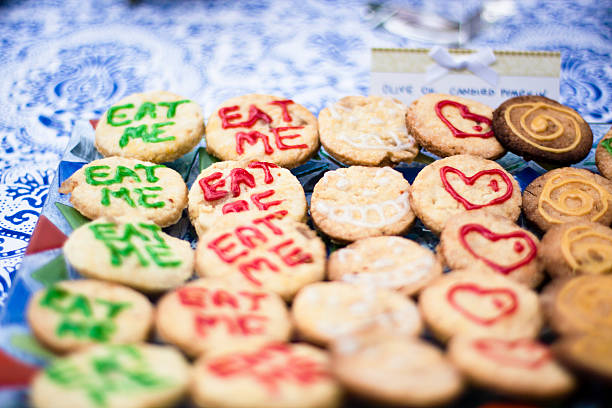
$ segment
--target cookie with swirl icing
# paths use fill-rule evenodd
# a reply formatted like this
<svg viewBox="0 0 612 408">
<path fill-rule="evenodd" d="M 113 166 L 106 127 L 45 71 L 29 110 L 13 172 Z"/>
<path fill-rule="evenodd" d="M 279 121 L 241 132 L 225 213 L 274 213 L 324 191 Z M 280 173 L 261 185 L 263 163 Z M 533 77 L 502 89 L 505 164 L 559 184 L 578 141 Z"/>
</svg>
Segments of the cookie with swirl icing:
<svg viewBox="0 0 612 408">
<path fill-rule="evenodd" d="M 606 177 L 608 179 L 612 180 L 612 126 L 599 143 L 596 149 L 595 157 L 595 161 L 598 169 L 602 176 Z"/>
<path fill-rule="evenodd" d="M 493 113 L 493 130 L 498 141 L 508 150 L 529 160 L 543 161 L 558 164 L 570 164 L 579 162 L 587 156 L 590 151 L 593 141 L 592 131 L 584 119 L 573 109 L 548 98 L 540 96 L 518 96 L 510 99 L 501 104 Z"/>
<path fill-rule="evenodd" d="M 527 218 L 538 226 L 541 230 L 546 231 L 555 225 L 573 221 L 585 221 L 596 222 L 608 226 L 612 223 L 612 181 L 584 169 L 565 167 L 552 170 L 537 178 L 528 185 L 523 193 L 523 210 Z"/>
</svg>

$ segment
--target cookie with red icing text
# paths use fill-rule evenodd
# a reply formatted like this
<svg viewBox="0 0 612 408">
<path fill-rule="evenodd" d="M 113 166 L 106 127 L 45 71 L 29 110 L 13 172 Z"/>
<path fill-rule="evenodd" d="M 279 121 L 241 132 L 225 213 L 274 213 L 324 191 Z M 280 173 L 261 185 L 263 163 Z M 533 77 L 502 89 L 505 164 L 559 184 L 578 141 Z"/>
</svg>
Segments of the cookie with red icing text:
<svg viewBox="0 0 612 408">
<path fill-rule="evenodd" d="M 521 191 L 517 181 L 503 168 L 497 162 L 470 155 L 457 155 L 442 159 L 428 165 L 419 172 L 412 185 L 410 196 L 411 206 L 417 217 L 430 229 L 436 233 L 440 233 L 448 220 L 467 212 L 483 209 L 491 213 L 505 217 L 513 221 L 517 220 L 521 211 Z"/>
<path fill-rule="evenodd" d="M 423 290 L 419 297 L 419 307 L 426 324 L 436 337 L 442 341 L 446 341 L 456 335 L 485 336 L 492 336 L 510 339 L 533 338 L 538 335 L 543 322 L 537 294 L 525 286 L 502 276 L 467 270 L 459 270 L 442 276 Z"/>
<path fill-rule="evenodd" d="M 509 219 L 483 211 L 474 211 L 458 215 L 447 222 L 442 231 L 437 251 L 443 262 L 452 269 L 458 269 L 469 268 L 473 270 L 481 270 L 486 273 L 499 274 L 532 288 L 537 287 L 544 277 L 543 266 L 538 257 L 539 240 L 533 233 L 521 228 Z"/>
<path fill-rule="evenodd" d="M 317 119 L 306 108 L 290 99 L 270 95 L 248 94 L 226 100 L 216 108 L 207 121 L 206 134 L 207 151 L 222 160 L 257 160 L 271 162 L 283 167 L 292 168 L 304 163 L 319 149 Z"/>
<path fill-rule="evenodd" d="M 418 143 L 427 150 L 439 156 L 444 157 L 460 154 L 469 154 L 489 159 L 495 159 L 505 154 L 505 150 L 495 137 L 492 126 L 493 109 L 479 102 L 462 97 L 444 94 L 427 94 L 414 101 L 410 106 L 406 115 L 406 122 L 410 133 L 414 135 Z"/>
</svg>

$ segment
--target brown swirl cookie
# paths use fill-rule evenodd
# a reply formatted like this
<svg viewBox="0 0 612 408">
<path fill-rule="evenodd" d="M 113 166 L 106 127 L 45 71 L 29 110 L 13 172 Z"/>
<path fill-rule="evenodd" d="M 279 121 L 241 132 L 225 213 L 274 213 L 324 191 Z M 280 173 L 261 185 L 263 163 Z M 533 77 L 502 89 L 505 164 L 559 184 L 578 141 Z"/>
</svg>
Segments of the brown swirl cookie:
<svg viewBox="0 0 612 408">
<path fill-rule="evenodd" d="M 612 126 L 603 138 L 599 143 L 596 149 L 595 158 L 596 165 L 602 176 L 606 177 L 608 179 L 612 180 Z"/>
<path fill-rule="evenodd" d="M 493 127 L 496 138 L 506 149 L 529 160 L 541 160 L 561 164 L 577 163 L 587 156 L 593 143 L 593 136 L 590 127 L 576 111 L 553 100 L 540 96 L 518 96 L 510 99 L 501 104 L 493 113 Z"/>
<path fill-rule="evenodd" d="M 593 332 L 585 335 L 564 337 L 562 340 L 554 344 L 552 348 L 555 355 L 564 363 L 582 373 L 593 375 L 608 382 L 612 381 L 612 349 L 609 344 L 612 344 L 612 336 Z"/>
</svg>

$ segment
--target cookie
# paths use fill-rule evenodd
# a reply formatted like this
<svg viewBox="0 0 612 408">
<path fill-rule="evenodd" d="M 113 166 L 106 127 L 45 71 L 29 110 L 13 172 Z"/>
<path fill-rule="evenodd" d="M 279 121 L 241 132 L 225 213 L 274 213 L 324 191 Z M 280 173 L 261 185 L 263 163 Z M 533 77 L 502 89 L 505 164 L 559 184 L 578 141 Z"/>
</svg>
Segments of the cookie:
<svg viewBox="0 0 612 408">
<path fill-rule="evenodd" d="M 588 334 L 564 337 L 559 341 L 553 344 L 552 348 L 555 354 L 559 359 L 570 367 L 580 372 L 580 374 L 585 374 L 597 377 L 608 382 L 612 382 L 612 349 L 609 344 L 612 344 L 612 335 L 609 333 L 602 333 L 592 332 Z"/>
<path fill-rule="evenodd" d="M 538 226 L 541 230 L 546 231 L 554 225 L 572 221 L 588 221 L 595 222 L 608 226 L 612 223 L 612 181 L 584 169 L 566 167 L 552 170 L 538 177 L 529 184 L 523 193 L 523 210 L 527 218 Z"/>
<path fill-rule="evenodd" d="M 448 357 L 455 365 L 469 380 L 477 385 L 506 395 L 519 396 L 531 399 L 539 399 L 558 398 L 572 391 L 575 386 L 575 382 L 572 375 L 557 362 L 547 346 L 535 340 L 529 338 L 509 340 L 505 338 L 487 337 L 473 337 L 456 336 L 450 342 L 448 348 Z"/>
<path fill-rule="evenodd" d="M 95 134 L 95 146 L 104 157 L 120 156 L 158 163 L 173 161 L 190 151 L 200 142 L 204 133 L 204 125 L 201 107 L 196 103 L 184 97 L 165 91 L 154 91 L 143 93 L 132 94 L 120 100 L 106 111 L 96 127 Z"/>
<path fill-rule="evenodd" d="M 283 167 L 292 168 L 304 163 L 319 149 L 317 119 L 304 107 L 289 99 L 269 95 L 249 94 L 230 99 L 222 103 L 209 118 L 206 127 L 207 152 L 223 160 L 258 160 L 272 162 Z"/>
<path fill-rule="evenodd" d="M 437 249 L 439 256 L 450 269 L 458 269 L 469 268 L 473 270 L 481 270 L 485 273 L 499 274 L 532 288 L 538 287 L 544 277 L 543 266 L 538 257 L 539 240 L 534 234 L 520 227 L 505 217 L 491 214 L 485 211 L 473 211 L 458 215 L 447 222 L 440 236 L 440 243 Z"/>
<path fill-rule="evenodd" d="M 281 343 L 272 343 L 252 351 L 231 353 L 212 357 L 202 357 L 196 363 L 193 370 L 191 389 L 192 398 L 196 406 L 204 408 L 328 408 L 340 407 L 342 392 L 337 382 L 331 375 L 328 354 L 310 345 L 295 343 L 291 344 Z"/>
<path fill-rule="evenodd" d="M 423 290 L 419 298 L 419 307 L 426 324 L 438 339 L 445 342 L 455 335 L 486 336 L 500 337 L 508 339 L 533 338 L 537 336 L 542 325 L 542 319 L 539 301 L 537 294 L 523 285 L 498 275 L 464 270 L 447 274 L 435 281 Z"/>
<path fill-rule="evenodd" d="M 359 166 L 352 166 L 327 172 L 321 180 L 315 185 L 311 199 L 310 211 L 313 222 L 318 229 L 335 241 L 348 242 L 363 238 L 384 235 L 401 235 L 410 228 L 415 218 L 410 206 L 408 198 L 410 186 L 402 174 L 388 167 L 378 168 Z"/>
<path fill-rule="evenodd" d="M 539 252 L 539 256 L 549 275 L 554 278 L 588 274 L 600 275 L 605 274 L 612 274 L 612 229 L 597 223 L 578 221 L 555 225 L 547 231 L 542 240 Z"/>
<path fill-rule="evenodd" d="M 505 154 L 505 150 L 493 135 L 492 120 L 493 109 L 479 102 L 457 96 L 431 93 L 420 97 L 411 104 L 406 115 L 406 121 L 409 133 L 414 135 L 419 145 L 432 153 L 442 157 L 463 154 L 468 154 L 489 159 L 499 158 Z"/>
<path fill-rule="evenodd" d="M 301 289 L 295 298 L 292 305 L 292 317 L 297 330 L 301 337 L 311 342 L 325 346 L 332 342 L 337 338 L 367 328 L 372 332 L 390 333 L 397 333 L 406 336 L 417 336 L 422 330 L 422 325 L 418 310 L 412 300 L 398 293 L 385 289 L 379 289 L 372 287 L 358 286 L 342 282 L 319 282 L 307 286 Z"/>
<path fill-rule="evenodd" d="M 607 179 L 612 180 L 612 126 L 604 136 L 597 146 L 595 154 L 595 159 L 596 165 L 598 169 L 602 176 L 606 177 Z"/>
<path fill-rule="evenodd" d="M 341 249 L 334 251 L 329 258 L 327 267 L 329 280 L 340 281 L 370 287 L 391 289 L 407 296 L 415 295 L 427 284 L 442 273 L 442 267 L 433 252 L 413 241 L 400 237 L 373 237 L 359 240 Z"/>
<path fill-rule="evenodd" d="M 69 264 L 82 275 L 86 277 L 120 283 L 145 292 L 159 292 L 178 286 L 191 277 L 193 272 L 194 256 L 189 242 L 173 237 L 161 231 L 159 226 L 148 221 L 139 219 L 102 217 L 73 231 L 63 246 L 63 252 Z"/>
<path fill-rule="evenodd" d="M 165 227 L 176 223 L 181 217 L 183 209 L 187 206 L 187 187 L 179 173 L 165 166 L 133 159 L 118 157 L 110 157 L 93 161 L 75 172 L 72 176 L 62 183 L 59 192 L 63 194 L 71 194 L 70 201 L 77 210 L 87 218 L 94 219 L 104 216 L 116 216 L 131 215 L 143 217 L 150 220 L 160 226 Z"/>
<path fill-rule="evenodd" d="M 190 372 L 188 364 L 183 356 L 175 348 L 148 344 L 138 345 L 97 345 L 54 360 L 43 370 L 39 371 L 33 381 L 30 393 L 31 404 L 36 408 L 123 408 L 128 407 L 151 408 L 176 406 L 187 393 Z"/>
<path fill-rule="evenodd" d="M 505 100 L 493 113 L 493 130 L 498 141 L 508 150 L 528 160 L 540 160 L 560 164 L 570 164 L 579 162 L 587 156 L 593 144 L 593 136 L 590 127 L 575 110 L 543 96 L 520 96 Z"/>
<path fill-rule="evenodd" d="M 59 353 L 69 352 L 96 343 L 124 344 L 141 342 L 146 339 L 153 322 L 153 307 L 146 297 L 135 291 L 117 284 L 92 280 L 60 281 L 52 286 L 38 291 L 30 298 L 27 309 L 27 320 L 34 336 L 47 347 Z"/>
<path fill-rule="evenodd" d="M 220 278 L 208 278 L 193 281 L 163 296 L 158 303 L 156 317 L 156 330 L 162 340 L 176 345 L 191 357 L 204 354 L 212 350 L 217 351 L 221 349 L 230 351 L 259 346 L 272 341 L 288 341 L 291 333 L 291 325 L 288 312 L 284 302 L 278 295 L 258 289 L 254 289 Z"/>
<path fill-rule="evenodd" d="M 439 349 L 421 340 L 394 336 L 359 336 L 344 338 L 335 343 L 332 349 L 332 369 L 337 379 L 351 393 L 377 403 L 375 406 L 385 405 L 419 407 L 446 406 L 462 392 L 464 385 L 461 375 L 443 355 Z"/>
<path fill-rule="evenodd" d="M 612 276 L 606 275 L 583 275 L 576 277 L 556 280 L 546 287 L 541 296 L 543 309 L 552 329 L 559 334 L 566 335 L 582 334 L 591 332 L 612 334 L 612 299 L 610 295 L 612 288 Z"/>
<path fill-rule="evenodd" d="M 413 183 L 410 195 L 411 206 L 417 217 L 431 230 L 436 233 L 440 233 L 447 221 L 461 214 L 475 210 L 484 209 L 491 213 L 505 217 L 513 221 L 517 220 L 521 211 L 521 190 L 517 182 L 512 175 L 495 162 L 471 155 L 457 155 L 438 160 L 428 165 L 418 173 Z"/>
<path fill-rule="evenodd" d="M 257 215 L 250 213 L 236 213 L 221 217 L 207 232 L 200 236 L 196 252 L 196 272 L 202 277 L 235 276 L 252 288 L 261 289 L 279 294 L 284 300 L 290 300 L 301 287 L 324 278 L 326 263 L 326 249 L 321 239 L 307 225 L 285 218 L 279 219 L 277 214 Z"/>
<path fill-rule="evenodd" d="M 381 166 L 390 166 L 403 162 L 409 163 L 418 155 L 419 148 L 413 136 L 407 132 L 405 117 L 407 107 L 398 100 L 377 96 L 347 96 L 326 108 L 322 109 L 318 117 L 319 130 L 321 143 L 327 152 L 336 159 L 348 165 Z"/>
<path fill-rule="evenodd" d="M 227 213 L 253 211 L 258 216 L 273 213 L 285 215 L 289 218 L 298 221 L 304 221 L 306 215 L 307 205 L 304 191 L 298 179 L 288 170 L 269 162 L 248 161 L 227 161 L 214 163 L 201 172 L 189 191 L 189 217 L 198 235 L 202 235 L 217 219 Z"/>
</svg>

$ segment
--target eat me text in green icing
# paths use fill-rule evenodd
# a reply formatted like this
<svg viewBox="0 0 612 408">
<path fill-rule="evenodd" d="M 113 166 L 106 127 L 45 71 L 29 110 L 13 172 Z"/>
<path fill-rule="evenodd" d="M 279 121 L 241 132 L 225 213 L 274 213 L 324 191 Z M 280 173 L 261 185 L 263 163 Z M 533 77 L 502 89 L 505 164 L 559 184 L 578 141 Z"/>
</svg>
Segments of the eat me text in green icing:
<svg viewBox="0 0 612 408">
<path fill-rule="evenodd" d="M 129 118 L 127 112 L 132 112 L 135 108 L 134 104 L 128 104 L 113 106 L 107 112 L 106 123 L 114 127 L 120 127 L 131 125 L 126 127 L 119 141 L 120 148 L 124 148 L 129 143 L 130 139 L 140 139 L 146 143 L 156 143 L 175 140 L 175 135 L 163 136 L 167 130 L 163 127 L 174 125 L 175 121 L 167 120 L 152 124 L 150 130 L 148 124 L 135 125 L 132 123 L 140 121 L 146 117 L 154 119 L 171 119 L 175 117 L 177 108 L 180 104 L 192 102 L 186 99 L 184 100 L 157 103 L 146 101 L 139 106 L 132 118 Z M 165 110 L 165 117 L 163 114 L 162 110 Z M 165 109 L 159 109 L 160 107 Z"/>
<path fill-rule="evenodd" d="M 109 395 L 139 392 L 147 392 L 166 388 L 174 384 L 172 379 L 158 375 L 152 371 L 149 363 L 138 349 L 130 345 L 112 345 L 105 348 L 103 352 L 90 357 L 84 368 L 65 358 L 54 360 L 45 370 L 45 375 L 54 383 L 64 388 L 83 391 L 96 406 L 102 408 L 107 406 Z"/>
<path fill-rule="evenodd" d="M 135 257 L 140 265 L 144 267 L 149 266 L 151 262 L 160 267 L 176 267 L 182 264 L 182 260 L 178 259 L 170 247 L 160 235 L 161 228 L 155 224 L 144 223 L 129 223 L 123 224 L 123 231 L 121 232 L 121 226 L 114 223 L 93 223 L 88 226 L 96 239 L 104 243 L 110 254 L 111 266 L 122 266 L 125 257 Z"/>
<path fill-rule="evenodd" d="M 61 315 L 61 319 L 56 329 L 56 333 L 59 337 L 72 336 L 78 338 L 85 338 L 100 342 L 108 342 L 116 330 L 115 318 L 124 310 L 132 306 L 128 302 L 115 302 L 99 298 L 90 299 L 84 295 L 70 292 L 58 286 L 53 286 L 47 290 L 40 300 L 40 306 L 51 309 Z"/>
<path fill-rule="evenodd" d="M 153 193 L 164 190 L 159 186 L 147 186 L 134 188 L 131 190 L 126 187 L 121 187 L 117 189 L 112 189 L 106 186 L 122 183 L 125 178 L 131 179 L 134 182 L 142 183 L 142 179 L 137 172 L 137 170 L 144 170 L 145 180 L 150 183 L 156 183 L 160 180 L 155 174 L 155 170 L 164 165 L 152 165 L 136 164 L 133 169 L 120 165 L 117 166 L 113 178 L 108 178 L 110 175 L 110 167 L 105 165 L 86 166 L 85 173 L 86 182 L 91 185 L 96 186 L 104 185 L 101 191 L 101 204 L 108 207 L 111 203 L 111 197 L 125 201 L 129 206 L 135 208 L 137 205 L 146 208 L 161 208 L 165 206 L 165 202 L 153 200 L 160 195 Z M 135 194 L 136 199 L 132 198 Z"/>
</svg>

